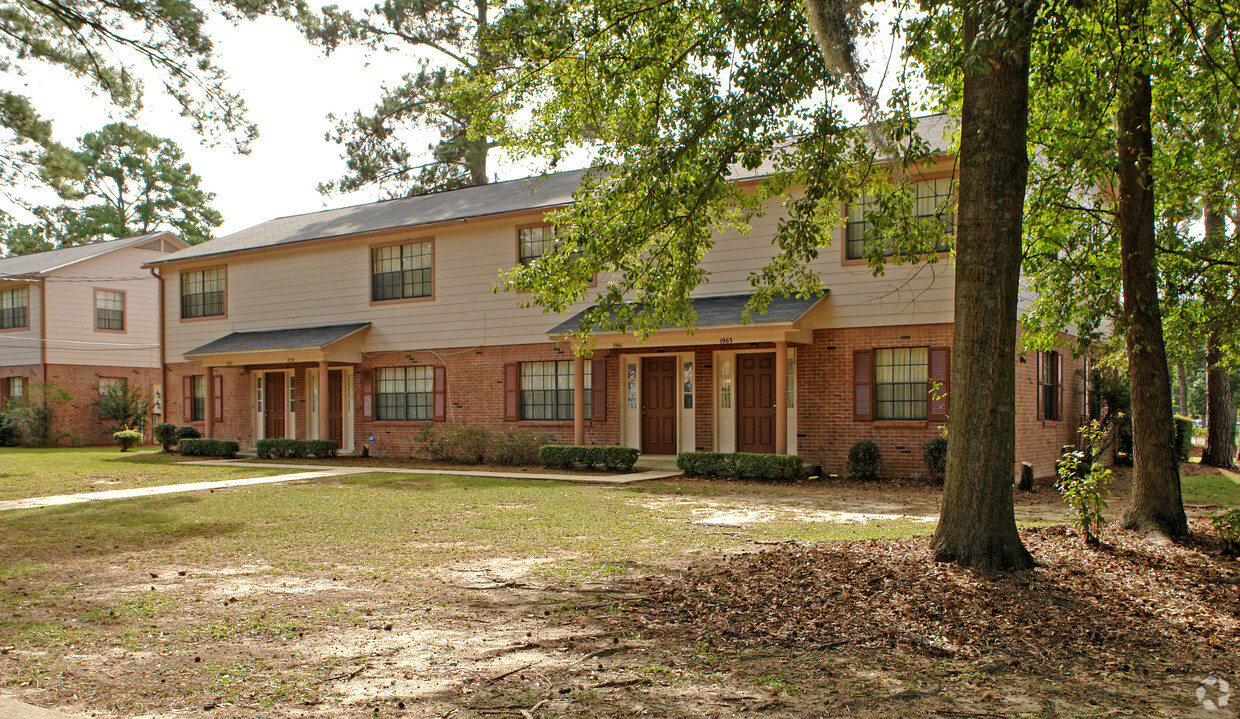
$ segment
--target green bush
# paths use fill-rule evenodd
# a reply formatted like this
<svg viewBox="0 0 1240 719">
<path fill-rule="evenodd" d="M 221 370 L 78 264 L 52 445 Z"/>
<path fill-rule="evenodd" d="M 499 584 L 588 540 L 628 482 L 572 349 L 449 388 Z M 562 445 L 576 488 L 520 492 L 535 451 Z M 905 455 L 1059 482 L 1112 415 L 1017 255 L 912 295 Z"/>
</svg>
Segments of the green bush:
<svg viewBox="0 0 1240 719">
<path fill-rule="evenodd" d="M 0 446 L 9 447 L 16 446 L 21 443 L 22 436 L 20 427 L 15 422 L 11 421 L 4 415 L 0 415 Z"/>
<path fill-rule="evenodd" d="M 118 430 L 133 429 L 141 431 L 146 427 L 151 406 L 151 402 L 143 396 L 140 385 L 130 385 L 128 381 L 122 381 L 107 388 L 93 403 L 101 418 L 111 421 Z"/>
<path fill-rule="evenodd" d="M 192 426 L 187 425 L 176 428 L 175 437 L 179 444 L 179 442 L 184 439 L 194 439 L 201 438 L 201 434 L 197 429 Z"/>
<path fill-rule="evenodd" d="M 533 465 L 539 461 L 539 448 L 554 440 L 548 433 L 522 428 L 500 430 L 492 433 L 485 460 L 491 464 L 511 466 Z"/>
<path fill-rule="evenodd" d="M 1071 509 L 1073 522 L 1084 537 L 1087 544 L 1097 545 L 1105 521 L 1101 511 L 1107 506 L 1103 496 L 1109 493 L 1107 488 L 1112 476 L 1111 470 L 1102 466 L 1096 461 L 1105 444 L 1104 433 L 1097 419 L 1080 428 L 1084 450 L 1068 450 L 1056 464 L 1058 479 L 1055 486 Z"/>
<path fill-rule="evenodd" d="M 854 480 L 869 481 L 878 479 L 882 460 L 882 454 L 877 444 L 868 440 L 863 440 L 855 443 L 849 451 L 846 468 L 848 478 Z"/>
<path fill-rule="evenodd" d="M 926 442 L 923 446 L 923 460 L 930 478 L 939 483 L 943 483 L 947 454 L 947 439 L 938 436 Z"/>
<path fill-rule="evenodd" d="M 1194 426 L 1193 419 L 1180 415 L 1174 415 L 1174 420 L 1176 432 L 1176 449 L 1178 457 L 1182 461 L 1187 461 L 1190 456 Z"/>
<path fill-rule="evenodd" d="M 27 389 L 29 394 L 25 404 L 7 410 L 4 414 L 4 419 L 15 427 L 18 435 L 26 445 L 37 447 L 51 447 L 59 445 L 61 439 L 72 436 L 70 433 L 55 434 L 54 430 L 60 409 L 75 398 L 51 382 L 38 382 L 30 385 Z"/>
<path fill-rule="evenodd" d="M 1240 509 L 1232 509 L 1211 518 L 1216 532 L 1227 545 L 1232 554 L 1240 553 Z"/>
<path fill-rule="evenodd" d="M 744 453 L 698 452 L 684 452 L 677 455 L 677 467 L 688 474 L 693 475 L 734 478 L 734 479 L 749 478 L 772 480 L 795 480 L 801 478 L 803 471 L 803 459 L 796 455 Z"/>
<path fill-rule="evenodd" d="M 142 441 L 143 436 L 140 431 L 132 429 L 124 429 L 114 433 L 113 438 L 120 446 L 122 452 L 127 451 Z"/>
<path fill-rule="evenodd" d="M 176 435 L 177 431 L 177 427 L 171 423 L 164 422 L 155 424 L 152 431 L 154 440 L 160 444 L 163 451 L 166 452 L 170 451 L 172 445 L 176 443 L 177 439 Z"/>
<path fill-rule="evenodd" d="M 231 440 L 196 438 L 185 438 L 178 441 L 178 452 L 184 456 L 198 456 L 228 458 L 235 457 L 239 449 L 238 442 Z"/>
<path fill-rule="evenodd" d="M 540 460 L 548 466 L 570 469 L 579 464 L 589 468 L 604 468 L 616 471 L 630 471 L 637 460 L 640 451 L 634 448 L 618 446 L 603 446 L 545 445 L 539 449 L 538 455 Z"/>
<path fill-rule="evenodd" d="M 256 447 L 257 457 L 268 459 L 298 459 L 310 457 L 319 458 L 329 458 L 336 457 L 339 449 L 339 443 L 332 440 L 303 440 L 279 438 L 258 440 Z"/>
<path fill-rule="evenodd" d="M 482 427 L 425 425 L 416 433 L 410 456 L 439 461 L 478 464 L 484 461 L 493 451 L 495 437 L 491 431 Z"/>
</svg>

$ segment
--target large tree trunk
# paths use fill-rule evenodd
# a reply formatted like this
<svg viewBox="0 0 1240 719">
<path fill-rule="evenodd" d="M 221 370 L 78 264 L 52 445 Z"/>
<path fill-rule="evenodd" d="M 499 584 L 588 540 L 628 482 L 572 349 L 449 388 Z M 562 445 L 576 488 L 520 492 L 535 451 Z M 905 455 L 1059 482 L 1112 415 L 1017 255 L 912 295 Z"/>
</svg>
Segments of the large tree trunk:
<svg viewBox="0 0 1240 719">
<path fill-rule="evenodd" d="M 988 12 L 1009 14 L 1008 37 L 995 39 L 978 50 L 981 57 L 968 64 L 964 77 L 960 160 L 954 332 L 951 373 L 953 388 L 968 388 L 951 392 L 944 498 L 940 520 L 932 541 L 935 559 L 989 571 L 1018 570 L 1035 566 L 1020 538 L 1014 518 L 1013 485 L 1015 466 L 1015 349 L 1024 199 L 1028 169 L 1026 145 L 1030 38 L 1038 3 L 1022 4 L 1008 0 L 1001 4 L 981 6 Z M 972 47 L 983 17 L 974 9 L 965 14 L 964 47 Z"/>
<path fill-rule="evenodd" d="M 1154 188 L 1151 166 L 1153 147 L 1151 128 L 1151 83 L 1149 74 L 1131 63 L 1128 76 L 1121 79 L 1118 119 L 1118 204 L 1124 320 L 1131 382 L 1134 462 L 1131 502 L 1121 518 L 1122 526 L 1177 537 L 1187 535 L 1187 522 L 1182 502 L 1169 378 L 1158 293 L 1158 271 L 1156 262 Z M 1147 8 L 1138 0 L 1120 8 L 1121 23 L 1144 23 Z"/>
<path fill-rule="evenodd" d="M 1221 364 L 1222 354 L 1218 334 L 1212 334 L 1208 340 L 1206 356 L 1207 386 L 1206 398 L 1207 432 L 1206 442 L 1201 461 L 1205 465 L 1235 469 L 1236 441 L 1235 425 L 1237 416 L 1236 409 L 1232 401 L 1230 379 L 1227 371 Z"/>
</svg>

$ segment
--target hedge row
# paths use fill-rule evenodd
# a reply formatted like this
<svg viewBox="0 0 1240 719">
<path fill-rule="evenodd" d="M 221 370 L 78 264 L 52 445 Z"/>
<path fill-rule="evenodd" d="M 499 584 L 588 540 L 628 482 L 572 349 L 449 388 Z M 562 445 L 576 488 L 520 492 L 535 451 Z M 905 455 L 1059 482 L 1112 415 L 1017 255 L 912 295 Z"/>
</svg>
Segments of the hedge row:
<svg viewBox="0 0 1240 719">
<path fill-rule="evenodd" d="M 184 438 L 177 443 L 178 452 L 185 456 L 200 456 L 229 458 L 235 457 L 239 450 L 238 442 L 231 440 L 196 438 Z"/>
<path fill-rule="evenodd" d="M 335 457 L 339 449 L 339 443 L 332 440 L 279 439 L 259 439 L 256 445 L 257 457 L 268 459 L 295 458 L 328 458 Z"/>
<path fill-rule="evenodd" d="M 1194 426 L 1192 418 L 1179 415 L 1173 417 L 1176 430 L 1176 443 L 1177 453 L 1180 460 L 1185 461 L 1189 459 L 1191 451 Z"/>
<path fill-rule="evenodd" d="M 779 479 L 792 480 L 799 479 L 803 473 L 803 458 L 797 455 L 745 453 L 695 452 L 684 452 L 677 455 L 677 467 L 688 474 L 695 475 L 735 478 Z"/>
<path fill-rule="evenodd" d="M 539 459 L 548 466 L 570 469 L 578 463 L 589 468 L 599 467 L 617 471 L 630 471 L 639 457 L 639 451 L 634 448 L 619 446 L 592 446 L 546 445 L 539 448 Z"/>
</svg>

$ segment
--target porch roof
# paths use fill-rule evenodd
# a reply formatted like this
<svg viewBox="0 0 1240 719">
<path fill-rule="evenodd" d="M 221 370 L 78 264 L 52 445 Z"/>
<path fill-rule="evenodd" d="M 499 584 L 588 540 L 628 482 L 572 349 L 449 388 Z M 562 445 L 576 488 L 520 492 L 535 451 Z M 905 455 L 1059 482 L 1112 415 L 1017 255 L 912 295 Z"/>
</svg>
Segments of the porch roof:
<svg viewBox="0 0 1240 719">
<path fill-rule="evenodd" d="M 342 341 L 366 330 L 371 326 L 370 322 L 231 333 L 185 353 L 187 359 L 205 360 L 226 356 L 271 352 L 321 352 Z"/>
<path fill-rule="evenodd" d="M 723 327 L 737 327 L 749 325 L 790 325 L 796 323 L 829 294 L 829 290 L 823 289 L 820 295 L 806 298 L 796 297 L 773 297 L 764 314 L 753 313 L 746 319 L 744 312 L 749 300 L 753 297 L 752 293 L 711 296 L 691 298 L 696 317 L 696 327 L 700 329 Z M 584 316 L 592 307 L 576 314 L 548 331 L 548 335 L 561 335 L 577 330 Z M 664 325 L 662 329 L 680 329 L 671 325 Z M 639 310 L 641 303 L 636 303 Z M 601 334 L 612 334 L 608 331 Z"/>
</svg>

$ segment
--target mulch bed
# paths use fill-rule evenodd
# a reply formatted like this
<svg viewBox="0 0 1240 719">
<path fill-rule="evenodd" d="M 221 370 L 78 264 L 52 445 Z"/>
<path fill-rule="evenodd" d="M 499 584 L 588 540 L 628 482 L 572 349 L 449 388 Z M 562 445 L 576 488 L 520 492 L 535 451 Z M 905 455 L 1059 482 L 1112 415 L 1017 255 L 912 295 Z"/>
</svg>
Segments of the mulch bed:
<svg viewBox="0 0 1240 719">
<path fill-rule="evenodd" d="M 1171 674 L 1240 676 L 1240 566 L 1209 533 L 1206 522 L 1193 521 L 1191 540 L 1172 545 L 1118 530 L 1106 533 L 1102 548 L 1087 548 L 1075 533 L 1063 526 L 1029 529 L 1021 534 L 1041 567 L 1007 575 L 987 575 L 932 561 L 927 538 L 791 545 L 730 557 L 680 576 L 648 578 L 646 598 L 626 608 L 626 620 L 645 636 L 661 636 L 740 653 L 775 647 L 794 653 L 817 650 L 850 652 L 862 657 L 913 656 L 975 663 L 998 656 L 1007 667 L 1041 668 L 1062 678 L 1074 667 L 1120 672 L 1138 678 Z"/>
</svg>

